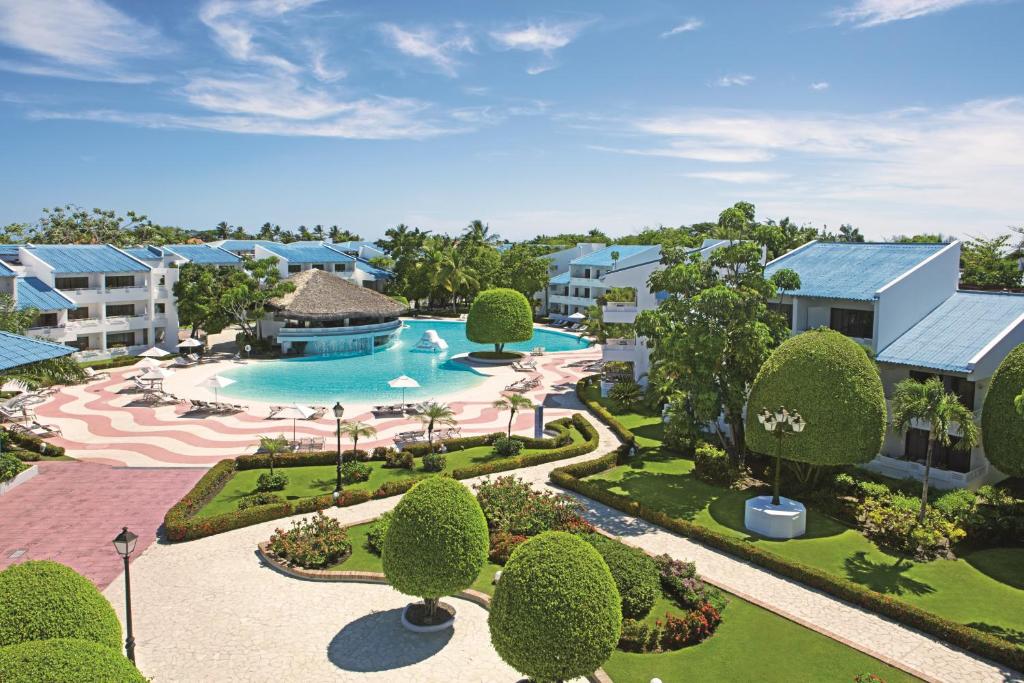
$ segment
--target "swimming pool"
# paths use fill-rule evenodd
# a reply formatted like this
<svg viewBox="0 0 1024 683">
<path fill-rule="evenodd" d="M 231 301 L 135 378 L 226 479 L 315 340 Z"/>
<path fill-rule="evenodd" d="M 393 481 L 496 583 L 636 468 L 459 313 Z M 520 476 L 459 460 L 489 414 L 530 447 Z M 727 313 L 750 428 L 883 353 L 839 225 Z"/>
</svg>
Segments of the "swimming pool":
<svg viewBox="0 0 1024 683">
<path fill-rule="evenodd" d="M 401 390 L 389 388 L 387 381 L 406 374 L 420 383 L 421 388 L 405 390 L 406 402 L 415 402 L 470 388 L 486 377 L 464 364 L 451 361 L 452 356 L 470 351 L 493 350 L 493 345 L 474 344 L 465 337 L 465 323 L 454 321 L 431 321 L 407 320 L 394 344 L 371 355 L 329 355 L 284 359 L 247 364 L 220 373 L 236 381 L 231 385 L 219 391 L 219 395 L 265 401 L 331 404 L 338 400 L 378 403 L 399 402 L 402 395 Z M 588 347 L 588 342 L 575 335 L 535 328 L 533 340 L 527 342 L 505 345 L 508 350 L 527 351 L 542 345 L 547 352 L 578 350 Z M 442 354 L 426 353 L 412 350 L 425 331 L 433 329 L 450 345 L 448 351 Z"/>
</svg>

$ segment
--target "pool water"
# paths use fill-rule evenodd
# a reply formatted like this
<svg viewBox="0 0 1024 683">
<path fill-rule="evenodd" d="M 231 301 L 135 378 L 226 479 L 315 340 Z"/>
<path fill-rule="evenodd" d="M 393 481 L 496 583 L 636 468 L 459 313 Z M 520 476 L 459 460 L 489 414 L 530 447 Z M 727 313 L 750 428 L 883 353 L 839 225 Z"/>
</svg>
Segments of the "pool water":
<svg viewBox="0 0 1024 683">
<path fill-rule="evenodd" d="M 396 403 L 402 400 L 402 391 L 388 386 L 387 381 L 406 374 L 420 383 L 421 388 L 404 390 L 406 403 L 442 397 L 446 394 L 470 388 L 484 380 L 485 375 L 461 363 L 452 362 L 452 356 L 472 351 L 493 350 L 493 345 L 476 344 L 466 339 L 464 322 L 407 320 L 394 344 L 371 355 L 323 355 L 251 363 L 220 373 L 236 381 L 220 391 L 219 395 L 273 402 L 295 402 L 331 405 L 336 401 Z M 505 345 L 506 350 L 528 351 L 541 345 L 548 352 L 583 350 L 590 343 L 576 335 L 549 330 L 535 329 L 533 340 Z M 412 350 L 425 331 L 433 329 L 450 345 L 447 352 L 436 354 Z"/>
</svg>

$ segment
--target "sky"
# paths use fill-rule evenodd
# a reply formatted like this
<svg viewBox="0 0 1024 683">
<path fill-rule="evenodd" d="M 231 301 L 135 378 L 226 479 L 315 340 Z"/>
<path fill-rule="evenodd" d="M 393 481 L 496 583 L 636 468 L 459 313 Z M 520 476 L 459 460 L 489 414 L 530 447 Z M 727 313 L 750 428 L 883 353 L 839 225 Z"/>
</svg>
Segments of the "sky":
<svg viewBox="0 0 1024 683">
<path fill-rule="evenodd" d="M 267 221 L 287 227 L 334 223 L 372 239 L 399 222 L 439 232 L 455 232 L 477 217 L 508 240 L 597 227 L 617 236 L 649 227 L 708 221 L 738 200 L 756 203 L 759 216 L 832 227 L 851 222 L 870 238 L 927 231 L 962 236 L 996 235 L 1024 222 L 1024 86 L 1019 33 L 1024 24 L 1024 0 L 881 0 L 679 1 L 349 2 L 338 0 L 227 0 L 123 2 L 112 0 L 0 0 L 0 223 L 36 221 L 43 207 L 67 204 L 143 212 L 160 224 L 205 229 L 223 221 L 253 229 Z"/>
</svg>

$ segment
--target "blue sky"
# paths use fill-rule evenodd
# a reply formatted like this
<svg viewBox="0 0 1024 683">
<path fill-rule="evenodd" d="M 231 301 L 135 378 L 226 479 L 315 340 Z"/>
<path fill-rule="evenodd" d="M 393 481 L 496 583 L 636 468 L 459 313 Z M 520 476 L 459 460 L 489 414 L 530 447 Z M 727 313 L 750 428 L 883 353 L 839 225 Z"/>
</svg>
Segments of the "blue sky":
<svg viewBox="0 0 1024 683">
<path fill-rule="evenodd" d="M 157 222 L 205 229 L 222 220 L 252 228 L 267 220 L 284 226 L 338 224 L 373 238 L 397 222 L 450 232 L 479 217 L 509 239 L 598 227 L 617 235 L 648 226 L 706 221 L 737 200 L 754 201 L 761 215 L 835 227 L 849 221 L 871 237 L 927 230 L 966 235 L 994 234 L 1024 223 L 1024 76 L 1019 49 L 1024 3 L 1017 0 L 834 0 L 770 2 L 345 2 L 333 0 L 207 0 L 200 2 L 121 2 L 97 0 L 0 0 L 0 117 L 5 163 L 0 166 L 0 223 L 36 220 L 42 207 L 69 203 L 147 212 Z"/>
</svg>

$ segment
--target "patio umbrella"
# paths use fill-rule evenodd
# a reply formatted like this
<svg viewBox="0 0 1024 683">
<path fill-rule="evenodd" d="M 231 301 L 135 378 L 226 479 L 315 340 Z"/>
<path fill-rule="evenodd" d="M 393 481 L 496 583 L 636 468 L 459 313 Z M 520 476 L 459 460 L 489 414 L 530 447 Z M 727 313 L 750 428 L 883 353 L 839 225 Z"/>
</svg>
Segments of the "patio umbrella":
<svg viewBox="0 0 1024 683">
<path fill-rule="evenodd" d="M 158 367 L 160 367 L 160 362 L 156 358 L 152 357 L 144 357 L 133 365 L 136 367 L 146 368 L 148 369 Z"/>
<path fill-rule="evenodd" d="M 136 355 L 141 358 L 162 358 L 169 353 L 165 350 L 155 346 L 154 346 Z"/>
<path fill-rule="evenodd" d="M 293 443 L 296 439 L 296 423 L 297 419 L 306 419 L 315 413 L 309 406 L 301 405 L 296 403 L 286 407 L 276 413 L 277 417 L 289 418 L 293 419 Z"/>
<path fill-rule="evenodd" d="M 181 342 L 177 345 L 179 348 L 183 348 L 200 347 L 204 346 L 203 342 L 197 339 L 190 337 Z"/>
<path fill-rule="evenodd" d="M 567 318 L 571 320 L 581 321 L 585 319 L 586 315 L 581 312 L 577 312 L 572 314 Z"/>
<path fill-rule="evenodd" d="M 224 388 L 236 382 L 234 380 L 222 375 L 213 375 L 200 383 L 200 386 L 213 389 L 215 394 L 215 402 L 219 402 L 218 392 L 219 388 Z"/>
<path fill-rule="evenodd" d="M 142 380 L 162 380 L 174 375 L 173 371 L 162 367 L 154 367 L 150 369 L 139 378 Z"/>
<path fill-rule="evenodd" d="M 392 388 L 402 388 L 402 403 L 405 404 L 405 390 L 408 388 L 419 388 L 421 385 L 414 379 L 404 375 L 402 375 L 388 382 L 388 385 Z"/>
</svg>

